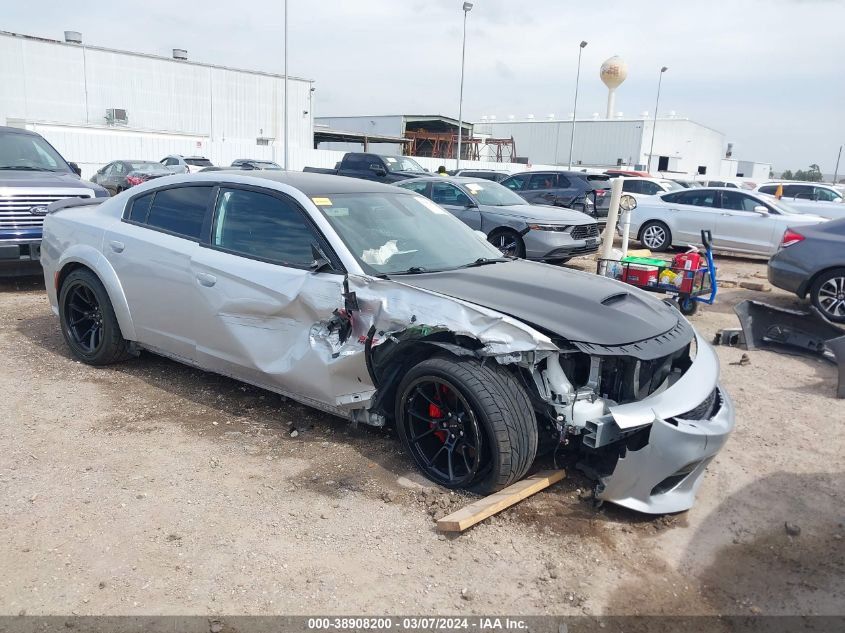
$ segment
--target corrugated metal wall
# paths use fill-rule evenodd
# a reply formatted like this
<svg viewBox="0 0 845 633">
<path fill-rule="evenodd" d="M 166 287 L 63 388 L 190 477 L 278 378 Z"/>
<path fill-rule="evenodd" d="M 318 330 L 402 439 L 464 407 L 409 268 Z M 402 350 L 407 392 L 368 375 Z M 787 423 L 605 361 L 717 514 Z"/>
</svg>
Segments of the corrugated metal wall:
<svg viewBox="0 0 845 633">
<path fill-rule="evenodd" d="M 28 124 L 43 133 L 68 159 L 87 164 L 104 164 L 118 158 L 160 159 L 168 153 L 203 154 L 218 164 L 228 164 L 232 159 L 246 157 L 265 158 L 282 157 L 284 81 L 280 76 L 196 64 L 156 57 L 0 34 L 0 123 Z M 290 78 L 288 99 L 291 148 L 312 147 L 312 124 L 311 81 Z M 126 109 L 129 125 L 108 125 L 105 114 L 108 108 Z M 258 137 L 269 139 L 270 145 L 257 145 Z"/>
</svg>

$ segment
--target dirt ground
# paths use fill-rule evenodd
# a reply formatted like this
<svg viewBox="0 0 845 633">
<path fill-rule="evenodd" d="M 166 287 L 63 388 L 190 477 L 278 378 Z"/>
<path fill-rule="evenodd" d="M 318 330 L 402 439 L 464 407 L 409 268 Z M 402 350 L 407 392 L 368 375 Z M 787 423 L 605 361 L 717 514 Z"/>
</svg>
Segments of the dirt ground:
<svg viewBox="0 0 845 633">
<path fill-rule="evenodd" d="M 348 428 L 346 423 L 254 388 L 150 355 L 108 368 L 93 368 L 71 360 L 39 280 L 0 283 L 0 490 L 0 614 L 448 614 L 843 614 L 845 602 L 845 412 L 834 396 L 836 370 L 825 362 L 762 351 L 749 352 L 750 364 L 738 365 L 742 350 L 719 347 L 723 380 L 738 409 L 737 430 L 709 468 L 695 507 L 685 514 L 653 518 L 607 505 L 597 510 L 579 494 L 589 483 L 574 471 L 561 483 L 455 538 L 437 534 L 433 518 L 467 503 L 469 497 L 440 490 L 418 476 L 391 432 Z M 715 306 L 705 308 L 691 320 L 707 337 L 737 323 L 732 306 L 749 297 L 793 306 L 798 300 L 784 293 L 725 288 Z M 720 257 L 720 278 L 764 280 L 764 263 Z M 785 522 L 801 528 L 798 536 L 786 534 Z"/>
</svg>

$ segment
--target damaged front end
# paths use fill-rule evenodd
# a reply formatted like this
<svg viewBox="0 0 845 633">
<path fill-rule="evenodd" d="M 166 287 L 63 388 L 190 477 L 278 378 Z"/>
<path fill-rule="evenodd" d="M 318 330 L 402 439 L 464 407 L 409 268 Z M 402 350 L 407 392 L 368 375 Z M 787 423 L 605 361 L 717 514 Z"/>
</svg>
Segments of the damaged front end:
<svg viewBox="0 0 845 633">
<path fill-rule="evenodd" d="M 535 384 L 559 426 L 562 440 L 582 471 L 596 481 L 595 497 L 645 513 L 666 513 L 682 511 L 691 508 L 706 465 L 721 448 L 734 426 L 734 411 L 730 399 L 718 384 L 719 364 L 715 352 L 684 319 L 679 319 L 677 327 L 657 338 L 632 345 L 608 347 L 577 343 L 562 347 L 557 357 L 550 357 L 534 374 Z"/>
</svg>

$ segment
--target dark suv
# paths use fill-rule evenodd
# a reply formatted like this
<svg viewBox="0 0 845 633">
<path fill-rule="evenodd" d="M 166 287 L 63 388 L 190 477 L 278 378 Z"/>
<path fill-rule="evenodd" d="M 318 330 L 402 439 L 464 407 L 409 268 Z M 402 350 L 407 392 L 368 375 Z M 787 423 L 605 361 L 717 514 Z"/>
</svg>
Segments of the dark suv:
<svg viewBox="0 0 845 633">
<path fill-rule="evenodd" d="M 74 198 L 108 197 L 108 192 L 98 185 L 80 180 L 80 168 L 74 163 L 68 163 L 46 140 L 36 133 L 25 129 L 0 126 L 0 276 L 40 274 L 40 248 L 43 220 L 47 210 L 46 205 L 59 199 Z"/>
<path fill-rule="evenodd" d="M 610 177 L 602 174 L 589 174 L 585 172 L 565 171 L 532 171 L 513 175 L 503 180 L 501 184 L 516 192 L 529 203 L 567 207 L 583 212 L 592 217 L 601 225 L 605 224 L 608 212 L 610 195 L 609 186 Z"/>
</svg>

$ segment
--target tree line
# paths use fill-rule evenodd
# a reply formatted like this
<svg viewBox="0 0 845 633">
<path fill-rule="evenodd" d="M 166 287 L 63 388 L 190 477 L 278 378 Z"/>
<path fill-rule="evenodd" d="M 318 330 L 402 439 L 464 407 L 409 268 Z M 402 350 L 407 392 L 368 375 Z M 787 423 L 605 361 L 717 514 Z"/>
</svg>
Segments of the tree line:
<svg viewBox="0 0 845 633">
<path fill-rule="evenodd" d="M 811 164 L 807 171 L 799 169 L 794 172 L 790 170 L 786 170 L 781 174 L 781 179 L 786 180 L 817 182 L 821 182 L 823 178 L 820 168 L 817 164 Z"/>
</svg>

